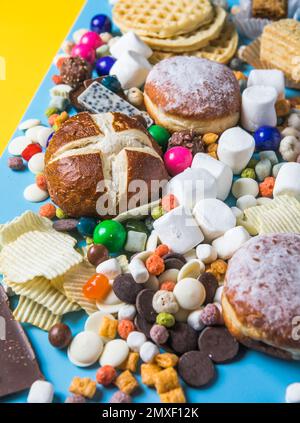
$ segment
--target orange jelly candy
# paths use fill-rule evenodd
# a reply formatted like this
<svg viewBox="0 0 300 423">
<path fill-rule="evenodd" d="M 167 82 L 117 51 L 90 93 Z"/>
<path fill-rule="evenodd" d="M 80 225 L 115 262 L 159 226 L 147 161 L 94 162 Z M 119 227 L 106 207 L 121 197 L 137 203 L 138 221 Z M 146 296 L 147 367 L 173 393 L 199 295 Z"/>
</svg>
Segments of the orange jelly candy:
<svg viewBox="0 0 300 423">
<path fill-rule="evenodd" d="M 83 287 L 83 293 L 86 298 L 93 300 L 100 300 L 105 299 L 112 289 L 108 279 L 105 275 L 101 274 L 96 274 L 90 278 L 85 284 Z"/>
</svg>

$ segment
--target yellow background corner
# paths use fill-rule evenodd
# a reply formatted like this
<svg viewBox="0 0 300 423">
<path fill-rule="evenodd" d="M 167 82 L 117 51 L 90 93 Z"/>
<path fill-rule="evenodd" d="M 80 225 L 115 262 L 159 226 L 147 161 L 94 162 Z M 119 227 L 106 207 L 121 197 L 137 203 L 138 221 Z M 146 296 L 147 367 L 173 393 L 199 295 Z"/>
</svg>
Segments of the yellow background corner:
<svg viewBox="0 0 300 423">
<path fill-rule="evenodd" d="M 1 80 L 3 76 L 3 65 L 0 69 L 0 155 L 1 155 L 21 119 L 47 71 L 62 42 L 66 36 L 85 3 L 85 0 L 64 0 L 49 2 L 38 0 L 16 0 L 14 1 L 2 1 L 0 8 L 0 58 L 6 63 L 5 80 Z"/>
</svg>

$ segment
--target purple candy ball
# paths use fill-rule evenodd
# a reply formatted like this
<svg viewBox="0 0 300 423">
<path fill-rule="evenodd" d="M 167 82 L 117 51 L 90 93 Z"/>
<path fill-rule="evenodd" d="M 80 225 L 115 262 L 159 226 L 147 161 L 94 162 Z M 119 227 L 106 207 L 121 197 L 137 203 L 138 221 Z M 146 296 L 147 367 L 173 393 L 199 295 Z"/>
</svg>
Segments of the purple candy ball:
<svg viewBox="0 0 300 423">
<path fill-rule="evenodd" d="M 169 335 L 169 333 L 166 327 L 165 326 L 154 324 L 156 325 L 153 325 L 150 331 L 150 336 L 151 338 L 156 344 L 161 345 L 165 344 L 167 342 Z"/>
<path fill-rule="evenodd" d="M 130 396 L 121 391 L 117 391 L 112 397 L 111 396 L 110 403 L 132 403 L 132 400 Z"/>
</svg>

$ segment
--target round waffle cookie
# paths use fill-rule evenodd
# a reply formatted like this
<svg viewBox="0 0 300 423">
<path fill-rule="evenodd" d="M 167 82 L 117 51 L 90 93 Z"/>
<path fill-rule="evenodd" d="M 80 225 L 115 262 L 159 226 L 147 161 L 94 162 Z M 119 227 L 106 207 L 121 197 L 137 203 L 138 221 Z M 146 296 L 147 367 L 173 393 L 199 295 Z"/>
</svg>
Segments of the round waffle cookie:
<svg viewBox="0 0 300 423">
<path fill-rule="evenodd" d="M 181 52 L 194 51 L 199 49 L 208 45 L 211 40 L 218 38 L 223 28 L 226 18 L 226 11 L 220 7 L 216 7 L 214 18 L 212 22 L 190 33 L 172 37 L 167 39 L 156 38 L 150 37 L 141 37 L 143 41 L 147 44 L 154 50 L 178 52 L 181 53 Z"/>
<path fill-rule="evenodd" d="M 188 33 L 213 20 L 213 8 L 209 0 L 119 0 L 113 10 L 113 19 L 116 25 L 120 28 L 122 32 L 127 32 L 131 30 L 142 36 L 150 36 L 158 38 L 166 38 Z"/>
<path fill-rule="evenodd" d="M 196 56 L 194 57 L 204 58 L 225 64 L 229 62 L 234 55 L 238 46 L 238 35 L 233 25 L 228 23 L 223 29 L 220 35 L 217 39 L 210 42 L 208 46 L 196 51 L 187 52 L 184 56 Z M 149 60 L 153 65 L 156 64 L 162 60 L 178 55 L 178 53 L 159 51 L 154 51 L 153 55 L 151 56 Z"/>
</svg>

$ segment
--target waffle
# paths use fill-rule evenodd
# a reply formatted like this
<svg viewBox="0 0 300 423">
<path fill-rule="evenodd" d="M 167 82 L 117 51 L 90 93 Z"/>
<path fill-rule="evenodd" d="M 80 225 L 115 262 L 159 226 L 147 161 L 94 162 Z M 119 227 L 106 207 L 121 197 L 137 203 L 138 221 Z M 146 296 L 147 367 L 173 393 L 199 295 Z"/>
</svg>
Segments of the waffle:
<svg viewBox="0 0 300 423">
<path fill-rule="evenodd" d="M 283 71 L 287 78 L 294 80 L 296 82 L 300 82 L 300 23 L 293 19 L 284 19 L 266 26 L 264 29 L 261 40 L 261 44 L 260 59 L 272 66 Z"/>
<path fill-rule="evenodd" d="M 113 19 L 116 25 L 120 28 L 122 32 L 127 32 L 131 30 L 141 36 L 151 36 L 157 38 L 167 38 L 194 31 L 202 25 L 207 23 L 213 19 L 213 8 L 209 0 L 119 0 L 113 10 Z"/>
<path fill-rule="evenodd" d="M 204 58 L 221 63 L 228 63 L 234 55 L 236 51 L 238 44 L 238 36 L 237 32 L 232 24 L 227 23 L 223 29 L 219 37 L 215 40 L 210 42 L 209 45 L 195 52 L 190 52 L 182 55 L 189 56 L 195 56 L 200 58 Z M 162 60 L 178 55 L 178 54 L 170 52 L 155 51 L 150 59 L 151 64 L 156 64 Z"/>
<path fill-rule="evenodd" d="M 194 51 L 204 47 L 208 45 L 211 40 L 218 38 L 221 32 L 225 22 L 226 18 L 226 13 L 224 9 L 220 7 L 217 7 L 215 13 L 213 21 L 209 24 L 201 27 L 195 31 L 191 33 L 173 37 L 166 39 L 155 38 L 149 37 L 141 37 L 145 43 L 149 45 L 153 50 L 179 52 Z"/>
</svg>

